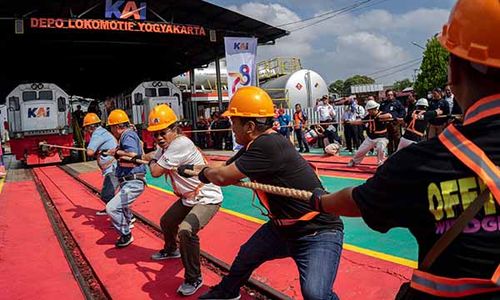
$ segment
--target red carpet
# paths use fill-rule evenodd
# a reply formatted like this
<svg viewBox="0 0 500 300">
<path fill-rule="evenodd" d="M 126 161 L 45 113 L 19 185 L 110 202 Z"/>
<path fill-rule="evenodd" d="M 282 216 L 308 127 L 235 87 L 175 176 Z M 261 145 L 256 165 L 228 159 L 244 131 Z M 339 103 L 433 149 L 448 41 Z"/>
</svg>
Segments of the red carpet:
<svg viewBox="0 0 500 300">
<path fill-rule="evenodd" d="M 34 182 L 30 181 L 5 183 L 3 190 L 0 196 L 0 299 L 85 299 L 74 277 L 47 216 Z"/>
<path fill-rule="evenodd" d="M 56 206 L 86 257 L 105 286 L 113 299 L 196 299 L 199 293 L 191 297 L 181 297 L 176 294 L 176 290 L 183 280 L 182 276 L 184 271 L 180 260 L 171 260 L 163 262 L 157 262 L 151 261 L 150 256 L 163 247 L 163 241 L 154 235 L 139 223 L 133 228 L 134 243 L 123 249 L 117 249 L 113 246 L 117 236 L 116 232 L 110 228 L 110 222 L 107 217 L 96 216 L 95 212 L 103 208 L 102 202 L 80 184 L 76 182 L 62 170 L 56 167 L 45 167 L 35 171 L 46 187 Z M 219 276 L 204 267 L 202 271 L 205 285 L 200 292 L 206 291 L 208 287 L 219 282 Z M 102 178 L 97 173 L 94 178 Z"/>
</svg>

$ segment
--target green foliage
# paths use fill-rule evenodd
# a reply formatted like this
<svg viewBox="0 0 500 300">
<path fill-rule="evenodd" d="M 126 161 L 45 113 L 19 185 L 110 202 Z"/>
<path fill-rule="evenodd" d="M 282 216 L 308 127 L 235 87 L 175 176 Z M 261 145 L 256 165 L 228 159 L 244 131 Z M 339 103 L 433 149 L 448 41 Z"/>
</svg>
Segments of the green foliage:
<svg viewBox="0 0 500 300">
<path fill-rule="evenodd" d="M 448 81 L 447 76 L 449 54 L 447 50 L 442 47 L 436 37 L 431 38 L 433 39 L 428 40 L 422 63 L 420 69 L 421 71 L 416 80 L 414 88 L 419 97 L 425 97 L 429 91 L 437 87 L 444 87 Z"/>
<path fill-rule="evenodd" d="M 404 89 L 412 86 L 413 84 L 413 82 L 409 79 L 407 78 L 402 80 L 394 82 L 393 87 L 394 90 L 399 92 L 400 91 L 404 90 Z"/>
<path fill-rule="evenodd" d="M 344 81 L 342 80 L 336 80 L 336 81 L 331 83 L 328 88 L 329 92 L 332 93 L 340 95 L 344 94 L 343 93 Z"/>
<path fill-rule="evenodd" d="M 332 92 L 337 93 L 341 96 L 346 96 L 351 94 L 350 88 L 352 85 L 367 84 L 371 84 L 376 83 L 374 79 L 370 77 L 362 75 L 356 75 L 349 78 L 344 81 L 340 80 L 333 82 L 329 85 L 329 91 Z"/>
</svg>

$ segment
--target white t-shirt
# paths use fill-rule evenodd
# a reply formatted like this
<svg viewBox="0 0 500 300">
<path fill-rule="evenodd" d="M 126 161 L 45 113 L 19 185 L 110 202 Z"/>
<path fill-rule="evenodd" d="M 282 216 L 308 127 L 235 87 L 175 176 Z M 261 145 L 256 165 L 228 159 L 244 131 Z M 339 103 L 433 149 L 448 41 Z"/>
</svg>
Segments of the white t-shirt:
<svg viewBox="0 0 500 300">
<path fill-rule="evenodd" d="M 185 178 L 172 169 L 185 164 L 203 165 L 206 164 L 201 153 L 190 139 L 184 136 L 180 136 L 171 142 L 171 144 L 165 149 L 158 149 L 155 155 L 159 165 L 163 168 L 169 171 L 168 175 L 171 179 L 175 193 L 181 197 L 183 205 L 191 207 L 197 204 L 217 204 L 222 202 L 223 197 L 222 192 L 220 187 L 213 184 L 204 184 L 203 186 L 197 177 Z M 195 192 L 199 187 L 197 195 Z"/>
<path fill-rule="evenodd" d="M 323 103 L 316 107 L 316 110 L 319 114 L 320 121 L 332 120 L 335 119 L 336 113 L 332 105 L 328 104 L 324 105 Z"/>
</svg>

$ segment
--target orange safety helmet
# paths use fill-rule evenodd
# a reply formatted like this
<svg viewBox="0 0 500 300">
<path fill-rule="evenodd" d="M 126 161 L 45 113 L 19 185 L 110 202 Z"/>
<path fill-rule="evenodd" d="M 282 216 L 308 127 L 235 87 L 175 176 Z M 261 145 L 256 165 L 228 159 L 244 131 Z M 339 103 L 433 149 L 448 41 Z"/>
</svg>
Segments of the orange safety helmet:
<svg viewBox="0 0 500 300">
<path fill-rule="evenodd" d="M 108 126 L 121 124 L 124 123 L 130 122 L 129 118 L 126 112 L 120 109 L 116 109 L 112 111 L 111 112 L 108 117 L 107 124 Z"/>
<path fill-rule="evenodd" d="M 242 87 L 238 89 L 231 99 L 227 111 L 222 114 L 222 116 L 235 117 L 274 117 L 274 112 L 272 100 L 266 91 L 258 87 L 252 86 L 247 87 Z"/>
<path fill-rule="evenodd" d="M 444 25 L 441 35 L 439 38 L 442 45 L 452 53 L 457 56 L 469 61 L 496 68 L 500 68 L 500 40 L 498 35 L 498 31 L 500 27 L 500 0 L 483 0 L 479 1 L 465 0 L 459 0 L 456 4 L 451 13 L 447 24 Z"/>
<path fill-rule="evenodd" d="M 83 123 L 83 127 L 95 124 L 97 124 L 101 123 L 101 121 L 97 114 L 93 113 L 87 113 L 84 118 Z"/>
<path fill-rule="evenodd" d="M 149 114 L 148 120 L 148 124 L 147 131 L 157 131 L 162 130 L 166 128 L 175 123 L 178 119 L 173 110 L 167 105 L 162 104 L 153 108 Z"/>
</svg>

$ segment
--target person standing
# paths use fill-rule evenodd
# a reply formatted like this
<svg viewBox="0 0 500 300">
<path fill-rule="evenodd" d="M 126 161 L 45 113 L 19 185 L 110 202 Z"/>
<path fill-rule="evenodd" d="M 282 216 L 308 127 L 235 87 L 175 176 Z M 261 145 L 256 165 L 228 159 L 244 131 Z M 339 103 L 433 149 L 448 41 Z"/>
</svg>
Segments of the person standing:
<svg viewBox="0 0 500 300">
<path fill-rule="evenodd" d="M 279 133 L 289 140 L 290 138 L 290 127 L 289 127 L 291 120 L 290 121 L 290 116 L 287 114 L 283 108 L 280 108 L 277 120 L 279 124 L 278 131 Z"/>
<path fill-rule="evenodd" d="M 336 118 L 336 113 L 334 108 L 329 102 L 328 96 L 323 96 L 322 98 L 317 100 L 316 105 L 316 110 L 319 115 L 320 126 L 322 126 L 324 130 L 324 134 L 328 139 L 329 143 L 333 143 L 335 140 L 335 133 L 328 127 L 332 126 L 334 129 L 336 124 L 332 124 Z M 325 147 L 324 143 L 323 138 L 319 138 L 318 143 L 318 147 L 324 149 Z"/>
<path fill-rule="evenodd" d="M 155 151 L 151 152 L 143 157 L 149 161 L 149 168 L 153 177 L 165 176 L 165 179 L 170 178 L 175 193 L 179 198 L 163 215 L 160 222 L 165 242 L 163 249 L 152 255 L 152 260 L 163 260 L 181 257 L 185 270 L 184 281 L 176 291 L 183 296 L 193 295 L 203 285 L 200 262 L 200 240 L 197 233 L 210 222 L 219 209 L 223 198 L 220 187 L 210 184 L 201 183 L 197 177 L 187 178 L 182 177 L 174 170 L 181 165 L 188 164 L 202 165 L 206 164 L 202 154 L 189 138 L 183 135 L 177 123 L 177 117 L 172 109 L 166 105 L 158 105 L 149 114 L 147 130 L 153 134 L 156 144 L 160 147 Z"/>
<path fill-rule="evenodd" d="M 303 111 L 302 110 L 301 106 L 298 102 L 295 106 L 295 111 L 293 116 L 294 120 L 294 129 L 297 140 L 297 141 L 299 148 L 299 152 L 303 152 L 308 153 L 310 152 L 308 143 L 306 141 L 304 135 L 304 131 L 307 126 L 307 117 Z"/>
<path fill-rule="evenodd" d="M 344 136 L 346 143 L 347 151 L 352 153 L 354 149 L 357 149 L 358 145 L 358 130 L 357 125 L 353 122 L 357 120 L 357 116 L 355 108 L 352 104 L 345 106 L 345 110 L 342 119 L 344 127 Z"/>
<path fill-rule="evenodd" d="M 442 92 L 440 88 L 435 88 L 432 93 L 432 99 L 429 104 L 429 114 L 430 116 L 428 134 L 428 139 L 438 136 L 444 129 L 448 121 L 447 115 L 449 115 L 450 111 L 448 102 L 442 98 Z"/>
<path fill-rule="evenodd" d="M 500 217 L 500 173 L 497 167 L 500 163 L 498 131 L 500 132 L 500 43 L 498 36 L 500 25 L 500 3 L 496 0 L 486 0 L 480 1 L 458 0 L 452 10 L 450 17 L 439 38 L 440 44 L 450 52 L 448 78 L 461 109 L 465 112 L 463 125 L 450 124 L 439 137 L 407 147 L 389 158 L 373 177 L 360 186 L 321 196 L 322 192 L 317 190 L 311 200 L 311 206 L 338 216 L 362 217 L 369 227 L 383 233 L 398 227 L 408 228 L 418 243 L 418 270 L 414 271 L 411 282 L 403 285 L 396 298 L 403 300 L 446 299 L 453 298 L 491 300 L 500 299 L 500 234 L 498 221 Z M 477 55 L 484 49 L 488 49 L 488 55 Z"/>
<path fill-rule="evenodd" d="M 97 160 L 97 164 L 104 178 L 103 184 L 100 195 L 102 201 L 106 204 L 114 197 L 116 191 L 119 186 L 118 180 L 115 175 L 115 172 L 117 165 L 116 159 L 112 156 L 103 153 L 113 149 L 114 149 L 118 146 L 116 138 L 111 133 L 101 126 L 101 119 L 94 113 L 87 113 L 83 121 L 83 128 L 90 136 L 90 140 L 86 151 L 87 157 L 92 157 L 96 156 Z M 106 215 L 106 209 L 96 212 L 96 215 Z"/>
<path fill-rule="evenodd" d="M 392 118 L 392 122 L 387 123 L 387 128 L 388 144 L 387 146 L 389 156 L 396 151 L 401 137 L 401 126 L 402 120 L 405 116 L 406 112 L 404 107 L 395 97 L 395 92 L 389 88 L 386 92 L 386 98 L 380 105 L 380 109 L 382 113 L 387 114 L 391 114 Z"/>
<path fill-rule="evenodd" d="M 273 195 L 256 190 L 260 202 L 267 209 L 270 220 L 259 228 L 241 248 L 228 273 L 219 284 L 198 299 L 240 299 L 240 287 L 248 280 L 254 270 L 264 262 L 279 258 L 290 257 L 294 260 L 298 268 L 302 295 L 304 299 L 320 299 L 324 300 L 339 299 L 332 289 L 336 275 L 343 244 L 343 223 L 338 217 L 321 214 L 311 209 L 308 203 L 302 202 L 290 197 Z M 233 184 L 245 178 L 260 183 L 311 191 L 322 186 L 321 182 L 309 164 L 284 137 L 272 130 L 273 115 L 271 98 L 265 91 L 257 87 L 241 87 L 233 96 L 228 109 L 224 114 L 231 117 L 233 124 L 233 129 L 238 143 L 245 146 L 238 153 L 227 161 L 225 166 L 219 167 L 193 166 L 181 166 L 178 171 L 182 176 L 190 176 L 183 172 L 187 169 L 198 171 L 200 182 L 211 183 L 222 186 Z"/>
<path fill-rule="evenodd" d="M 118 139 L 118 147 L 114 149 L 110 149 L 108 153 L 118 159 L 117 167 L 115 173 L 120 184 L 120 188 L 118 192 L 106 205 L 106 210 L 112 221 L 114 227 L 118 232 L 121 235 L 115 245 L 119 248 L 127 246 L 134 241 L 130 229 L 133 216 L 129 206 L 144 192 L 146 182 L 145 180 L 146 166 L 134 162 L 142 157 L 143 152 L 141 142 L 136 132 L 130 126 L 130 122 L 127 113 L 120 109 L 115 109 L 109 114 L 107 124 L 115 138 Z"/>
</svg>

